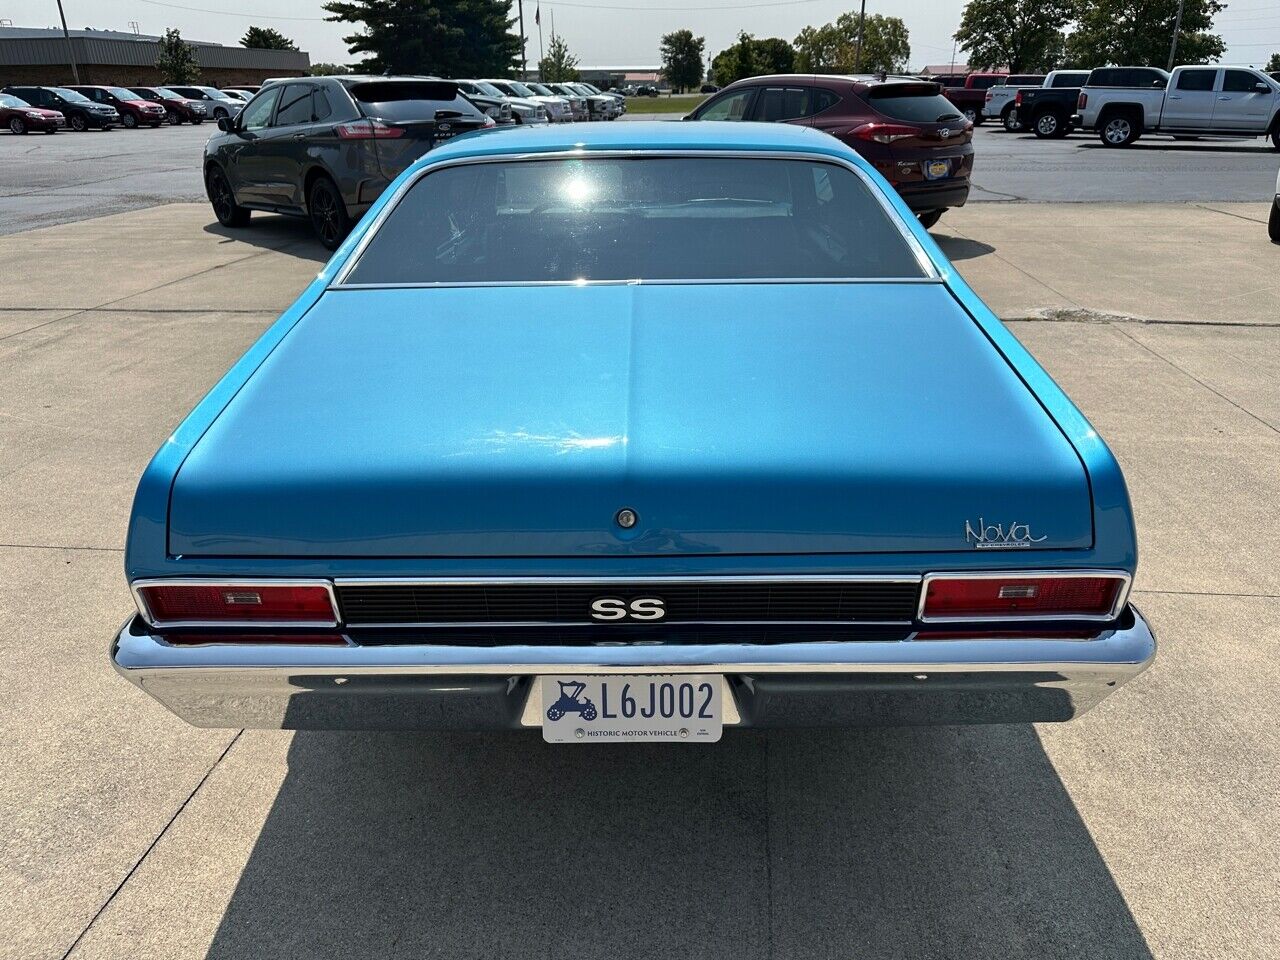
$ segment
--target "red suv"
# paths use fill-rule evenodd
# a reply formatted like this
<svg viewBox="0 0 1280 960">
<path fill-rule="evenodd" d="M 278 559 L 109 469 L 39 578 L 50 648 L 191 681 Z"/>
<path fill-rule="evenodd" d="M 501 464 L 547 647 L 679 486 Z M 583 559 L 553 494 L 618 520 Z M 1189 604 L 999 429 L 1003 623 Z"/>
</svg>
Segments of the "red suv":
<svg viewBox="0 0 1280 960">
<path fill-rule="evenodd" d="M 973 162 L 972 126 L 941 93 L 939 84 L 911 77 L 783 75 L 748 78 L 734 83 L 703 103 L 685 120 L 784 122 L 815 127 L 836 137 L 862 155 L 890 182 L 926 227 L 933 227 L 946 209 L 963 205 L 967 199 Z"/>
<path fill-rule="evenodd" d="M 127 128 L 135 128 L 145 125 L 158 128 L 166 119 L 166 108 L 160 105 L 144 99 L 134 92 L 123 87 L 88 85 L 74 85 L 68 88 L 79 93 L 97 103 L 114 107 L 119 114 L 122 125 Z"/>
</svg>

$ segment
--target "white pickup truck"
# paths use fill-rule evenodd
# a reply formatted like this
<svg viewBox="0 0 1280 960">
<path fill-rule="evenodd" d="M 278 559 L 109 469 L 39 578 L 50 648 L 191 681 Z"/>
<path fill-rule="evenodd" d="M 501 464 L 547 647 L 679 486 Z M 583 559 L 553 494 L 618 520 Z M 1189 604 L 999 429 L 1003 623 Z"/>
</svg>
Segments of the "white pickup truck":
<svg viewBox="0 0 1280 960">
<path fill-rule="evenodd" d="M 1024 124 L 1017 116 L 1015 98 L 1018 90 L 1032 88 L 1062 88 L 1083 86 L 1091 71 L 1055 70 L 1046 75 L 1011 75 L 1001 84 L 987 89 L 982 115 L 992 119 L 999 118 L 1008 132 L 1016 132 L 1024 129 Z"/>
<path fill-rule="evenodd" d="M 1161 133 L 1184 139 L 1204 135 L 1250 138 L 1270 136 L 1276 149 L 1280 149 L 1280 83 L 1263 72 L 1249 68 L 1201 65 L 1176 67 L 1172 74 L 1151 67 L 1114 67 L 1093 69 L 1079 96 L 1076 125 L 1097 132 L 1104 146 L 1117 147 L 1130 145 L 1144 133 Z"/>
</svg>

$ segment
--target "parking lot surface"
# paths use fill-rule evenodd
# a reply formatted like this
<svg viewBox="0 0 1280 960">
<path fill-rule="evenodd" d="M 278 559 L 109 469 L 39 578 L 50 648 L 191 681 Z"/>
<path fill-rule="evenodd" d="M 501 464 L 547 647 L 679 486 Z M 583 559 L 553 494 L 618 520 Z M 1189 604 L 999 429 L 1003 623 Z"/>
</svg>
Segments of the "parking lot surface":
<svg viewBox="0 0 1280 960">
<path fill-rule="evenodd" d="M 989 122 L 975 131 L 977 156 L 970 202 L 1022 200 L 1080 202 L 1261 201 L 1272 195 L 1280 155 L 1264 140 L 1203 140 L 1178 144 L 1169 138 L 1149 137 L 1124 150 L 1103 148 L 1095 136 L 1079 133 L 1063 140 L 1040 140 L 1029 134 L 1010 134 Z M 15 136 L 0 130 L 0 235 L 165 203 L 203 200 L 200 160 L 206 140 L 218 131 L 211 122 L 204 125 L 142 130 Z M 654 119 L 673 120 L 671 115 L 628 114 L 623 120 Z"/>
<path fill-rule="evenodd" d="M 1280 249 L 1266 242 L 1263 196 L 1251 203 L 1129 204 L 985 203 L 949 213 L 934 233 L 968 279 L 1069 392 L 1116 451 L 1131 486 L 1143 555 L 1134 596 L 1162 641 L 1155 667 L 1083 719 L 1067 725 L 729 733 L 716 747 L 555 748 L 530 735 L 339 734 L 195 730 L 111 672 L 106 642 L 131 608 L 120 553 L 133 487 L 147 459 L 187 410 L 318 270 L 325 256 L 303 223 L 260 215 L 242 232 L 218 228 L 206 204 L 173 203 L 0 237 L 0 611 L 6 624 L 0 665 L 0 957 L 11 958 L 645 957 L 770 958 L 1262 958 L 1280 944 L 1280 736 L 1274 720 L 1280 707 L 1280 507 Z M 5 195 L 15 177 L 2 151 L 80 138 L 0 138 Z M 205 131 L 155 131 L 188 139 L 188 166 Z M 33 257 L 44 266 L 39 286 L 24 279 Z"/>
</svg>

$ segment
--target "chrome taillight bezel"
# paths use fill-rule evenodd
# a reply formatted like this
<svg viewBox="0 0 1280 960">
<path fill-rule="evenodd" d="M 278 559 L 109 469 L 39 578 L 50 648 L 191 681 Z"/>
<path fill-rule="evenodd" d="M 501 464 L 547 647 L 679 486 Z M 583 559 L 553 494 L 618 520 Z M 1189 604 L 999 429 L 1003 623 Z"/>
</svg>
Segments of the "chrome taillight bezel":
<svg viewBox="0 0 1280 960">
<path fill-rule="evenodd" d="M 928 573 L 923 576 L 916 619 L 922 623 L 1028 622 L 1061 621 L 1110 622 L 1118 618 L 1127 603 L 1132 584 L 1132 575 L 1125 571 L 1110 569 L 1073 569 L 1069 570 L 999 571 L 941 571 Z M 958 579 L 983 580 L 995 579 L 1008 580 L 1026 580 L 1047 578 L 1070 579 L 1077 578 L 1103 578 L 1120 580 L 1120 586 L 1113 606 L 1106 614 L 1015 613 L 956 616 L 927 616 L 925 612 L 930 585 L 933 581 Z"/>
<path fill-rule="evenodd" d="M 298 628 L 332 628 L 340 625 L 338 607 L 332 581 L 324 579 L 228 578 L 149 578 L 132 581 L 130 586 L 139 614 L 149 626 L 162 629 L 191 627 L 230 628 L 248 627 L 285 629 Z M 159 620 L 153 617 L 142 591 L 145 587 L 190 586 L 219 588 L 248 589 L 267 587 L 319 587 L 325 589 L 333 618 L 322 620 L 238 619 L 234 620 Z"/>
</svg>

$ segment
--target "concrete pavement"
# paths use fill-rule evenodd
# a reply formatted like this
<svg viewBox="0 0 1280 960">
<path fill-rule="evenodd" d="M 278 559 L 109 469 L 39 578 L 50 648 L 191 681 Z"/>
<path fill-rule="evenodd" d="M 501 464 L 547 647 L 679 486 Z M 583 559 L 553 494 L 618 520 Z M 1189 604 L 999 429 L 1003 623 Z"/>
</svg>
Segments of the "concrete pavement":
<svg viewBox="0 0 1280 960">
<path fill-rule="evenodd" d="M 263 216 L 234 234 L 212 226 L 207 206 L 173 205 L 0 238 L 0 610 L 7 625 L 0 652 L 0 958 L 540 957 L 565 955 L 739 957 L 1264 957 L 1280 939 L 1280 738 L 1275 723 L 1280 685 L 1280 507 L 1280 326 L 1280 249 L 1266 243 L 1262 207 L 1130 206 L 980 205 L 949 213 L 936 232 L 958 266 L 1093 420 L 1126 467 L 1144 553 L 1135 595 L 1163 642 L 1155 668 L 1073 725 L 859 731 L 736 732 L 712 749 L 554 749 L 531 736 L 436 736 L 207 731 L 187 727 L 109 671 L 107 637 L 130 608 L 119 556 L 133 485 L 151 452 L 195 401 L 313 275 L 323 255 L 300 224 Z M 47 267 L 40 289 L 18 282 L 33 250 Z M 92 285 L 76 281 L 88 261 L 98 265 Z M 110 268 L 143 260 L 146 272 Z"/>
</svg>

